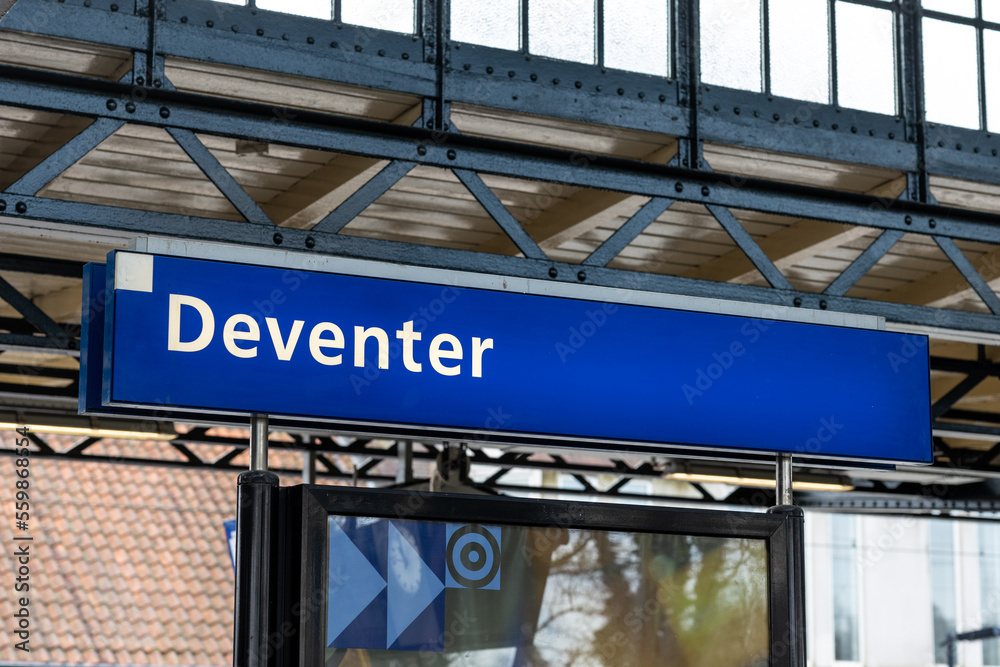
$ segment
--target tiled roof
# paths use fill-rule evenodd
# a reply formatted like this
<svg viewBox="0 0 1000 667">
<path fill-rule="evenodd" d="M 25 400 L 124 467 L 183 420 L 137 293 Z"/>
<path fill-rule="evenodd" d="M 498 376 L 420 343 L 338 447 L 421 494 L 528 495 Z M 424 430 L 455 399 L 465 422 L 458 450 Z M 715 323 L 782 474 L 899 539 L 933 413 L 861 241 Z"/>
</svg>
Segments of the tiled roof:
<svg viewBox="0 0 1000 667">
<path fill-rule="evenodd" d="M 14 459 L 0 456 L 0 498 L 2 502 L 0 570 L 5 593 L 0 596 L 0 616 L 9 620 L 16 609 L 12 591 L 14 535 L 31 535 L 30 611 L 31 625 L 30 654 L 15 650 L 9 634 L 5 633 L 0 661 L 222 666 L 232 664 L 234 574 L 222 522 L 235 517 L 236 477 L 235 473 L 35 458 L 31 459 L 31 512 L 29 533 L 14 530 Z M 142 443 L 122 443 L 121 447 L 142 447 Z"/>
<path fill-rule="evenodd" d="M 30 459 L 30 530 L 26 533 L 14 529 L 15 459 L 0 455 L 0 588 L 0 617 L 11 620 L 17 601 L 13 590 L 15 534 L 32 536 L 30 568 L 31 653 L 19 652 L 6 632 L 0 650 L 0 662 L 31 662 L 68 664 L 173 665 L 207 667 L 232 665 L 234 574 L 223 523 L 235 517 L 237 473 L 112 462 L 125 455 L 183 463 L 184 457 L 168 443 L 105 439 L 87 449 L 88 455 L 107 457 L 112 463 L 36 457 Z M 272 467 L 295 469 L 303 464 L 300 451 L 272 450 L 268 456 Z M 41 436 L 57 451 L 66 452 L 81 439 L 70 436 Z M 214 428 L 212 434 L 247 439 L 246 430 Z M 14 433 L 0 431 L 0 448 L 14 448 Z M 281 485 L 298 484 L 301 479 L 283 474 Z M 245 451 L 233 461 L 248 459 Z M 322 477 L 318 483 L 339 483 Z"/>
</svg>

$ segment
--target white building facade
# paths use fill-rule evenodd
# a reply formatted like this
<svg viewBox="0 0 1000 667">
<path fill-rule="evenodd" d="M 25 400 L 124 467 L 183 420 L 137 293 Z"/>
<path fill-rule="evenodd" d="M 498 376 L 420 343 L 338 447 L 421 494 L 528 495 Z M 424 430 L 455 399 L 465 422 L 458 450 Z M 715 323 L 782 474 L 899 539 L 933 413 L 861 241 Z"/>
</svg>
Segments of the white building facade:
<svg viewBox="0 0 1000 667">
<path fill-rule="evenodd" d="M 815 667 L 851 666 L 878 667 L 926 667 L 947 664 L 945 649 L 940 645 L 950 631 L 965 632 L 1000 623 L 1000 521 L 962 520 L 900 516 L 877 516 L 808 512 L 806 520 L 807 605 L 809 664 Z M 1000 639 L 959 643 L 956 664 L 966 667 L 1000 667 Z"/>
</svg>

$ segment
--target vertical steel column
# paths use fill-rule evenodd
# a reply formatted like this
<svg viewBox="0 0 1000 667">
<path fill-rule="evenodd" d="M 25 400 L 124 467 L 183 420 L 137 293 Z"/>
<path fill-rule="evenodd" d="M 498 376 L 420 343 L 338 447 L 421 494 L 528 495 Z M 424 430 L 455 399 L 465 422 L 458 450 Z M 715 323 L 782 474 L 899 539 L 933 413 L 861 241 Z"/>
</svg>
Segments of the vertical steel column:
<svg viewBox="0 0 1000 667">
<path fill-rule="evenodd" d="M 303 451 L 303 465 L 302 480 L 303 484 L 316 484 L 316 454 L 314 450 Z"/>
<path fill-rule="evenodd" d="M 793 497 L 792 482 L 793 473 L 792 466 L 792 458 L 791 454 L 782 453 L 777 455 L 776 476 L 776 504 L 780 506 L 789 506 L 794 505 Z"/>
<path fill-rule="evenodd" d="M 896 30 L 899 38 L 896 42 L 897 54 L 897 74 L 900 85 L 900 112 L 906 124 L 907 140 L 915 145 L 917 152 L 917 170 L 907 174 L 907 194 L 910 201 L 934 202 L 929 185 L 929 173 L 927 167 L 927 146 L 932 141 L 928 134 L 925 113 L 923 70 L 922 17 L 922 5 L 918 2 L 903 4 L 897 12 Z"/>
<path fill-rule="evenodd" d="M 397 444 L 397 461 L 396 484 L 407 484 L 413 481 L 413 446 L 411 441 L 399 441 Z"/>
<path fill-rule="evenodd" d="M 251 418 L 250 459 L 250 471 L 266 471 L 268 467 L 268 416 L 263 414 L 253 414 Z"/>
<path fill-rule="evenodd" d="M 268 425 L 267 416 L 254 414 L 252 418 L 250 447 L 251 453 L 251 470 L 240 474 L 238 482 L 236 583 L 235 592 L 234 667 L 262 667 L 273 664 L 275 647 L 268 643 L 275 620 L 274 564 L 277 556 L 275 547 L 278 477 L 267 471 L 267 447 Z"/>
<path fill-rule="evenodd" d="M 803 510 L 793 504 L 792 485 L 793 481 L 792 458 L 791 454 L 778 454 L 776 462 L 776 506 L 769 508 L 768 513 L 783 515 L 788 531 L 787 551 L 784 556 L 786 562 L 788 589 L 789 635 L 787 639 L 787 646 L 782 647 L 788 652 L 790 666 L 795 667 L 806 667 L 806 632 L 804 558 L 804 515 Z M 776 652 L 778 643 L 785 642 L 786 638 L 772 637 L 772 652 Z M 770 558 L 782 558 L 781 554 L 770 554 Z"/>
<path fill-rule="evenodd" d="M 674 38 L 675 51 L 674 70 L 678 83 L 678 105 L 687 108 L 689 113 L 689 126 L 687 136 L 678 138 L 678 154 L 676 158 L 681 166 L 695 169 L 704 168 L 702 156 L 698 116 L 700 112 L 698 100 L 700 93 L 700 28 L 699 5 L 697 0 L 678 0 L 675 7 Z"/>
</svg>

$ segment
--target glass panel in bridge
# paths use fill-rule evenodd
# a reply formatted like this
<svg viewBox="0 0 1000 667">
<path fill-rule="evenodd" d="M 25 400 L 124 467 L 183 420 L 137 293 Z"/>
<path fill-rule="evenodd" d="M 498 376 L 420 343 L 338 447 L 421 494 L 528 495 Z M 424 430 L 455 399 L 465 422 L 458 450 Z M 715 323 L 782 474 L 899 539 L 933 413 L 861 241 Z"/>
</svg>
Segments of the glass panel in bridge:
<svg viewBox="0 0 1000 667">
<path fill-rule="evenodd" d="M 983 13 L 982 18 L 987 21 L 998 23 L 1000 23 L 1000 0 L 982 0 L 982 11 Z"/>
<path fill-rule="evenodd" d="M 926 10 L 941 12 L 970 18 L 974 18 L 976 14 L 975 0 L 922 0 L 922 7 Z"/>
<path fill-rule="evenodd" d="M 341 17 L 344 23 L 360 25 L 378 29 L 410 34 L 415 33 L 415 15 L 414 0 L 342 0 L 341 11 Z"/>
<path fill-rule="evenodd" d="M 604 65 L 608 67 L 663 76 L 669 76 L 669 3 L 665 0 L 604 0 Z"/>
<path fill-rule="evenodd" d="M 684 665 L 688 667 L 746 667 L 769 663 L 768 557 L 765 540 L 513 525 L 464 527 L 431 521 L 388 520 L 371 517 L 330 516 L 330 584 L 332 609 L 343 562 L 386 563 L 386 582 L 373 567 L 367 567 L 370 594 L 380 613 L 355 615 L 328 623 L 325 645 L 328 665 L 458 665 L 503 667 L 527 665 L 577 665 L 620 667 L 627 665 Z M 387 634 L 386 606 L 395 608 L 394 617 L 406 617 Z M 407 595 L 422 602 L 409 614 L 403 603 Z M 447 541 L 447 551 L 439 555 L 434 548 L 439 538 Z M 355 545 L 369 545 L 364 556 Z M 445 570 L 440 579 L 434 567 Z M 437 604 L 443 590 L 443 606 Z"/>
<path fill-rule="evenodd" d="M 257 0 L 256 8 L 308 17 L 332 20 L 332 0 Z"/>
<path fill-rule="evenodd" d="M 1000 526 L 993 522 L 980 522 L 978 526 L 980 607 L 983 611 L 982 626 L 1000 625 Z M 1000 667 L 1000 639 L 993 638 L 982 641 L 982 664 L 986 667 Z"/>
<path fill-rule="evenodd" d="M 860 660 L 859 625 L 858 553 L 857 538 L 858 528 L 857 517 L 852 515 L 834 514 L 831 518 L 832 569 L 834 598 L 834 660 L 855 662 Z"/>
<path fill-rule="evenodd" d="M 986 100 L 986 113 L 987 129 L 993 132 L 1000 131 L 1000 32 L 992 30 L 984 30 L 983 39 L 984 43 Z"/>
<path fill-rule="evenodd" d="M 534 54 L 595 65 L 596 59 L 596 8 L 593 0 L 530 0 L 528 12 L 528 37 L 529 51 Z"/>
<path fill-rule="evenodd" d="M 738 2 L 730 0 L 700 0 L 700 37 L 701 79 L 705 83 L 758 92 L 762 90 L 761 0 L 749 0 Z"/>
<path fill-rule="evenodd" d="M 931 578 L 931 593 L 935 655 L 935 664 L 947 664 L 947 650 L 942 644 L 949 633 L 956 630 L 957 611 L 954 530 L 952 521 L 943 519 L 930 519 L 929 524 L 929 542 Z"/>
<path fill-rule="evenodd" d="M 770 77 L 771 92 L 775 95 L 826 104 L 830 101 L 830 87 L 829 76 L 830 64 L 828 3 L 824 0 L 770 0 L 768 9 L 769 13 Z"/>
<path fill-rule="evenodd" d="M 922 24 L 923 36 L 923 64 L 926 119 L 933 122 L 975 129 L 980 127 L 979 107 L 978 64 L 976 31 L 974 27 L 925 17 Z"/>
<path fill-rule="evenodd" d="M 838 104 L 845 107 L 885 114 L 894 115 L 897 109 L 897 95 L 894 22 L 892 11 L 865 6 L 837 0 L 835 7 L 837 78 Z"/>
<path fill-rule="evenodd" d="M 520 0 L 491 0 L 487 3 L 480 0 L 451 0 L 451 36 L 453 40 L 497 48 L 516 50 L 520 49 Z"/>
</svg>

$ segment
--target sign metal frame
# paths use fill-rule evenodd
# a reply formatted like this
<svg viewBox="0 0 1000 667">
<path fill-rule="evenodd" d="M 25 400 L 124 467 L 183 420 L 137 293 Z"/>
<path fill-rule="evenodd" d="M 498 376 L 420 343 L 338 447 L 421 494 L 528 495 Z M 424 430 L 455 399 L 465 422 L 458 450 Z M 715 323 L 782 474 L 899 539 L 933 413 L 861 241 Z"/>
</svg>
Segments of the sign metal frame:
<svg viewBox="0 0 1000 667">
<path fill-rule="evenodd" d="M 333 274 L 461 288 L 632 306 L 641 306 L 702 314 L 730 315 L 745 318 L 853 329 L 884 329 L 884 319 L 876 317 L 739 302 L 724 301 L 594 286 L 522 279 L 309 254 L 279 250 L 248 249 L 244 247 L 144 236 L 130 245 L 133 252 L 244 265 Z M 326 424 L 331 431 L 344 430 L 365 433 L 376 432 L 405 437 L 456 439 L 501 444 L 563 447 L 571 443 L 573 447 L 594 451 L 626 450 L 691 455 L 709 458 L 737 458 L 749 452 L 755 454 L 788 451 L 788 449 L 759 447 L 744 448 L 687 440 L 660 442 L 647 439 L 612 439 L 603 434 L 598 437 L 480 429 L 461 426 L 434 427 L 398 421 L 334 418 L 285 414 L 284 420 L 291 424 Z M 930 419 L 928 410 L 926 454 L 908 452 L 908 457 L 876 456 L 797 450 L 799 456 L 818 461 L 869 461 L 882 465 L 896 461 L 930 463 Z M 108 397 L 108 353 L 102 360 L 105 369 L 103 406 L 95 408 L 93 398 L 81 396 L 81 409 L 92 408 L 97 412 L 124 410 L 139 415 L 146 406 L 116 403 Z M 155 406 L 159 416 L 200 414 L 208 421 L 232 421 L 233 410 L 174 409 L 168 406 Z M 81 382 L 81 394 L 93 381 Z M 107 276 L 109 288 L 117 277 Z"/>
</svg>

